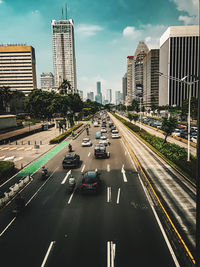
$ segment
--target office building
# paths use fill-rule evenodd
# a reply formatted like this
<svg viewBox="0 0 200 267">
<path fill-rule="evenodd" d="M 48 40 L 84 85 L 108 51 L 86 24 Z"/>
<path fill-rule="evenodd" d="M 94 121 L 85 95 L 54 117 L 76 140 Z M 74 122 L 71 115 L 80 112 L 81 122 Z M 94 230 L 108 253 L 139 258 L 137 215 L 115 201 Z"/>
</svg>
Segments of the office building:
<svg viewBox="0 0 200 267">
<path fill-rule="evenodd" d="M 143 96 L 143 60 L 146 55 L 149 51 L 149 50 L 146 44 L 142 41 L 140 41 L 138 45 L 134 55 L 135 65 L 135 75 L 134 88 L 133 97 L 134 99 L 138 99 Z"/>
<path fill-rule="evenodd" d="M 124 77 L 122 79 L 122 99 L 124 105 L 126 103 L 127 91 L 127 73 L 125 73 Z"/>
<path fill-rule="evenodd" d="M 134 57 L 132 56 L 128 56 L 127 59 L 127 90 L 126 105 L 128 106 L 132 104 L 133 97 L 134 83 L 135 70 Z"/>
<path fill-rule="evenodd" d="M 40 76 L 41 85 L 41 89 L 44 90 L 48 90 L 46 91 L 50 90 L 51 91 L 54 87 L 54 77 L 52 73 L 50 72 L 43 72 Z"/>
<path fill-rule="evenodd" d="M 87 99 L 92 100 L 90 101 L 94 101 L 94 92 L 90 92 L 88 93 L 87 94 Z"/>
<path fill-rule="evenodd" d="M 112 89 L 107 89 L 106 92 L 106 100 L 108 100 L 108 103 L 112 103 Z"/>
<path fill-rule="evenodd" d="M 75 49 L 74 32 L 74 25 L 73 20 L 69 19 L 71 20 L 58 20 L 60 21 L 52 20 L 51 26 L 52 24 L 52 32 L 53 54 L 53 65 L 54 71 L 55 87 L 59 87 L 63 81 L 64 80 L 66 80 L 70 82 L 71 86 L 71 92 L 73 93 L 77 93 L 76 67 Z"/>
<path fill-rule="evenodd" d="M 32 90 L 37 88 L 36 77 L 36 68 L 35 51 L 33 47 L 25 44 L 1 44 L 0 47 L 0 87 L 4 86 L 8 86 L 11 90 L 15 90 L 23 92 L 28 95 Z"/>
<path fill-rule="evenodd" d="M 158 106 L 159 102 L 159 72 L 159 49 L 151 49 L 144 58 L 143 61 L 143 103 L 146 108 L 150 108 L 153 106 Z"/>
<path fill-rule="evenodd" d="M 102 99 L 101 86 L 101 82 L 98 81 L 97 84 L 97 95 L 95 97 L 95 101 L 101 104 L 102 104 Z"/>
<path fill-rule="evenodd" d="M 188 98 L 189 95 L 188 84 L 179 81 L 185 77 L 185 82 L 193 82 L 196 78 L 193 76 L 198 76 L 199 64 L 200 49 L 199 32 L 199 26 L 172 26 L 168 28 L 160 38 L 160 72 L 167 76 L 168 78 L 161 76 L 159 78 L 159 106 L 166 105 L 172 106 L 173 105 L 182 106 L 184 100 Z M 196 83 L 191 86 L 191 96 L 197 97 L 198 93 L 198 83 Z M 179 80 L 174 80 L 171 78 L 176 78 Z"/>
<path fill-rule="evenodd" d="M 116 91 L 115 94 L 115 101 L 116 105 L 118 105 L 122 103 L 122 93 L 120 91 Z"/>
<path fill-rule="evenodd" d="M 79 95 L 82 101 L 83 101 L 83 91 L 81 89 L 79 92 Z"/>
</svg>

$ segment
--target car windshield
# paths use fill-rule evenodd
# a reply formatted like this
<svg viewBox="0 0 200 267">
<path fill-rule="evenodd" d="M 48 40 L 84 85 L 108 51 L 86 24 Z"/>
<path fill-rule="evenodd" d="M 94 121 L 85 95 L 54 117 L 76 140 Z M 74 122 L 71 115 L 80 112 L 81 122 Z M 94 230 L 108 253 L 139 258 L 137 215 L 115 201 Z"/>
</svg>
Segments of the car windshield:
<svg viewBox="0 0 200 267">
<path fill-rule="evenodd" d="M 75 158 L 75 155 L 73 154 L 67 154 L 65 157 L 66 160 L 70 160 Z"/>
<path fill-rule="evenodd" d="M 118 131 L 117 130 L 113 130 L 112 133 L 114 134 L 118 134 Z"/>
<path fill-rule="evenodd" d="M 97 180 L 96 176 L 96 172 L 91 171 L 89 172 L 88 172 L 84 175 L 83 180 L 82 182 L 85 183 L 89 183 L 89 184 L 93 183 Z"/>
</svg>

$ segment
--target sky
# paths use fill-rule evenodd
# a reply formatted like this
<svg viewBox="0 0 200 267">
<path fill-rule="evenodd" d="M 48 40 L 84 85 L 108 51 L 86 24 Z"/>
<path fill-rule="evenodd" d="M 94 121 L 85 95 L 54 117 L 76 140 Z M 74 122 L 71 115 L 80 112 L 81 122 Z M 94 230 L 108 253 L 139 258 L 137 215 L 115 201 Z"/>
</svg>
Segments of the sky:
<svg viewBox="0 0 200 267">
<path fill-rule="evenodd" d="M 24 43 L 35 47 L 36 57 L 37 84 L 40 89 L 40 74 L 43 72 L 53 72 L 52 45 L 51 20 L 54 19 L 58 20 L 62 18 L 62 9 L 67 3 L 68 9 L 67 15 L 69 19 L 73 19 L 75 28 L 75 47 L 77 71 L 77 77 L 78 89 L 83 91 L 85 97 L 87 92 L 92 91 L 96 93 L 96 82 L 101 81 L 103 94 L 106 89 L 113 89 L 113 96 L 115 91 L 122 91 L 122 78 L 126 72 L 126 57 L 134 54 L 139 41 L 144 41 L 150 49 L 155 48 L 159 48 L 159 40 L 161 36 L 169 26 L 188 25 L 195 25 L 199 24 L 199 0 L 95 0 L 36 0 L 32 1 L 28 0 L 0 0 L 0 43 Z"/>
</svg>

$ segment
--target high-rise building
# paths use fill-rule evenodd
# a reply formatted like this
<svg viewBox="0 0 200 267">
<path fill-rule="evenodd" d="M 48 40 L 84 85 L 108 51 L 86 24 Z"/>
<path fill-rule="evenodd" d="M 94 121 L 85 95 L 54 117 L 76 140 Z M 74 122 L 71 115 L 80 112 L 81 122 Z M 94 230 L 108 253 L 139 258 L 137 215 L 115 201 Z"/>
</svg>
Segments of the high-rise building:
<svg viewBox="0 0 200 267">
<path fill-rule="evenodd" d="M 94 101 L 94 92 L 90 92 L 88 93 L 87 94 L 87 99 L 92 100 L 90 101 Z"/>
<path fill-rule="evenodd" d="M 116 105 L 119 105 L 122 101 L 122 93 L 120 91 L 116 91 L 115 94 L 115 101 Z"/>
<path fill-rule="evenodd" d="M 138 99 L 138 98 L 143 96 L 143 60 L 146 55 L 149 51 L 149 50 L 146 44 L 142 41 L 140 41 L 138 45 L 134 55 L 135 65 L 135 80 L 133 96 L 134 99 Z"/>
<path fill-rule="evenodd" d="M 97 82 L 97 95 L 95 97 L 95 101 L 101 104 L 102 104 L 102 99 L 101 86 L 101 82 Z"/>
<path fill-rule="evenodd" d="M 76 68 L 75 49 L 74 32 L 74 25 L 73 20 L 69 19 L 71 20 L 58 20 L 60 21 L 52 20 L 51 26 L 52 24 L 52 31 L 53 53 L 53 62 L 55 82 L 55 87 L 59 87 L 63 81 L 64 80 L 65 80 L 69 81 L 71 85 L 71 89 L 72 93 L 76 93 L 77 91 Z"/>
<path fill-rule="evenodd" d="M 112 103 L 112 89 L 107 89 L 106 92 L 106 100 L 108 100 L 108 103 Z"/>
<path fill-rule="evenodd" d="M 132 104 L 133 94 L 133 88 L 134 90 L 133 86 L 135 84 L 133 83 L 134 79 L 134 68 L 135 70 L 134 63 L 134 57 L 132 56 L 128 56 L 127 59 L 127 90 L 126 105 L 128 105 L 128 106 Z"/>
<path fill-rule="evenodd" d="M 194 76 L 198 76 L 199 65 L 200 47 L 199 26 L 193 26 L 172 26 L 168 28 L 160 38 L 160 72 L 169 77 L 174 78 L 178 78 L 179 80 L 172 79 L 161 76 L 159 78 L 159 105 L 167 105 L 171 106 L 173 105 L 182 106 L 183 101 L 188 98 L 189 92 L 188 84 L 178 81 L 187 76 L 186 81 L 191 82 L 195 80 Z M 198 83 L 196 83 L 191 86 L 191 96 L 197 97 L 198 93 Z"/>
<path fill-rule="evenodd" d="M 81 90 L 80 89 L 79 94 L 82 101 L 83 101 L 83 91 Z"/>
<path fill-rule="evenodd" d="M 8 86 L 11 90 L 15 90 L 23 92 L 26 94 L 30 93 L 32 90 L 37 88 L 36 79 L 36 68 L 35 51 L 33 47 L 25 44 L 1 44 L 0 47 L 0 87 L 4 86 Z"/>
<path fill-rule="evenodd" d="M 43 72 L 40 76 L 41 85 L 41 89 L 44 90 L 52 90 L 54 87 L 54 77 L 52 73 L 50 72 Z"/>
<path fill-rule="evenodd" d="M 124 77 L 122 79 L 122 99 L 124 105 L 126 103 L 127 91 L 127 73 L 125 73 Z"/>
<path fill-rule="evenodd" d="M 143 61 L 143 103 L 146 108 L 154 106 L 158 106 L 159 102 L 159 53 L 159 49 L 151 49 L 144 58 Z"/>
</svg>

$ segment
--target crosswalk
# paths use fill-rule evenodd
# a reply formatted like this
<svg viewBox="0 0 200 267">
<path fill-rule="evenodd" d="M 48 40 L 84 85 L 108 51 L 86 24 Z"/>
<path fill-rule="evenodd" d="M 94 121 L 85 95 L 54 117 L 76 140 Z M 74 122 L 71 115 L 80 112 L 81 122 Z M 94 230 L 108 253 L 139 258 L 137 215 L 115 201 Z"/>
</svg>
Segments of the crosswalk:
<svg viewBox="0 0 200 267">
<path fill-rule="evenodd" d="M 11 161 L 16 162 L 21 160 L 25 157 L 8 156 L 3 155 L 5 156 L 0 156 L 0 161 Z"/>
</svg>

